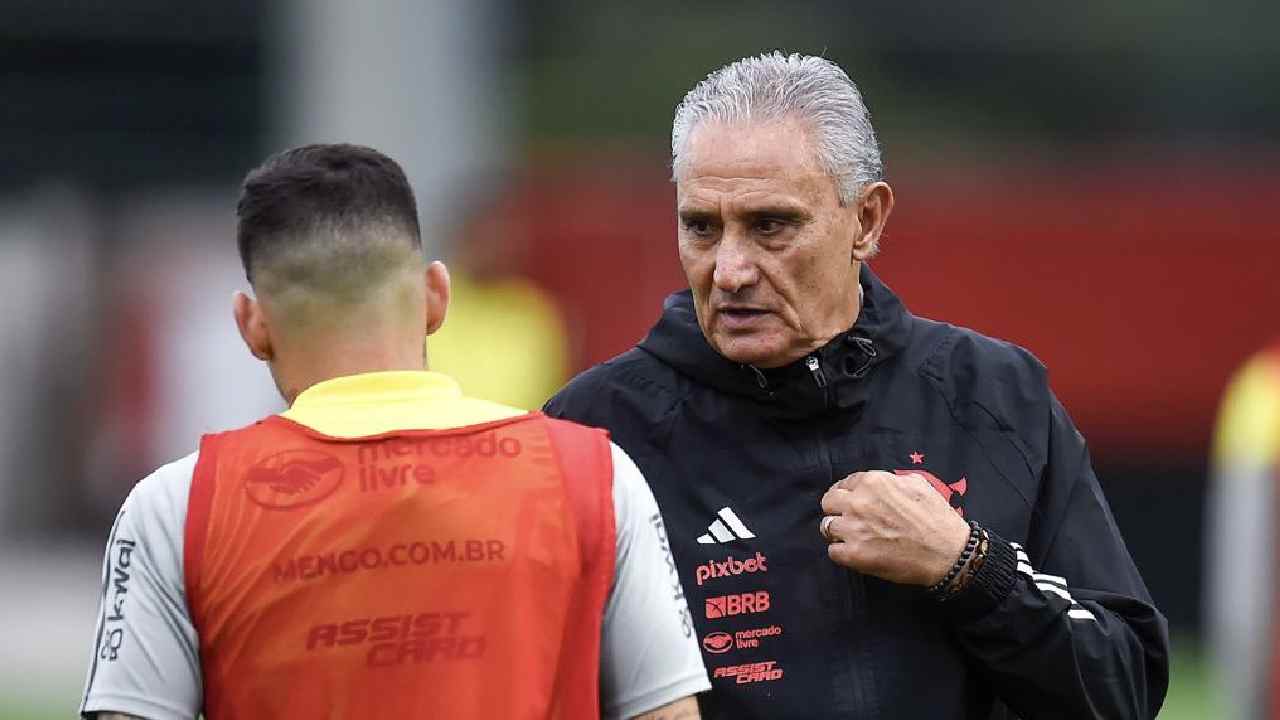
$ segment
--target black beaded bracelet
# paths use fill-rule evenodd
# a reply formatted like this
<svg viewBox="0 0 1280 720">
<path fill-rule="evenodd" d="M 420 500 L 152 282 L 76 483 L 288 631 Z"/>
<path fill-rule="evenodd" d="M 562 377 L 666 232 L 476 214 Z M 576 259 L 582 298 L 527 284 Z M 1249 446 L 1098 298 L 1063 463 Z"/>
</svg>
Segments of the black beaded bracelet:
<svg viewBox="0 0 1280 720">
<path fill-rule="evenodd" d="M 990 539 L 986 530 L 980 528 L 980 537 L 974 553 L 964 568 L 951 585 L 938 600 L 945 602 L 958 595 L 968 587 L 980 571 L 984 564 L 990 548 Z"/>
<path fill-rule="evenodd" d="M 956 577 L 967 566 L 977 547 L 981 536 L 981 528 L 975 521 L 969 521 L 970 532 L 964 549 L 946 575 L 938 582 L 928 588 L 927 592 L 936 598 L 942 598 Z"/>
</svg>

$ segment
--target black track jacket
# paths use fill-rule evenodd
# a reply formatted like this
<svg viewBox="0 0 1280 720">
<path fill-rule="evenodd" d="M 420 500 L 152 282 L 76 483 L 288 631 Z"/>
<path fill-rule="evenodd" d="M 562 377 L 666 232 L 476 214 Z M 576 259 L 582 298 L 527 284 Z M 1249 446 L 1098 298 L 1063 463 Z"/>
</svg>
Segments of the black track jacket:
<svg viewBox="0 0 1280 720">
<path fill-rule="evenodd" d="M 689 291 L 669 297 L 659 323 L 637 347 L 580 375 L 548 403 L 546 413 L 604 428 L 637 462 L 655 493 L 714 689 L 700 700 L 704 718 L 806 719 L 1154 718 L 1168 684 L 1167 627 L 1130 558 L 1090 464 L 1086 443 L 1048 387 L 1044 367 L 1024 349 L 956 327 L 913 316 L 864 264 L 861 279 L 865 302 L 855 326 L 815 353 L 785 368 L 761 371 L 729 361 L 711 348 L 698 327 Z M 820 497 L 835 482 L 852 472 L 874 469 L 920 473 L 961 513 L 997 535 L 981 573 L 961 596 L 941 605 L 916 587 L 901 586 L 847 570 L 831 562 L 818 531 Z"/>
</svg>

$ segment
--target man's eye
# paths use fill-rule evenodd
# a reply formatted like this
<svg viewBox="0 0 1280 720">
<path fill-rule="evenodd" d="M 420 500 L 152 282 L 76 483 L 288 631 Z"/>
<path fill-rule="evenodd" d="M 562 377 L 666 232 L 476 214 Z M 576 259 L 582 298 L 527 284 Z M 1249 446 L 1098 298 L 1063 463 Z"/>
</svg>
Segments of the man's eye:
<svg viewBox="0 0 1280 720">
<path fill-rule="evenodd" d="M 684 221 L 684 227 L 686 231 L 694 235 L 705 236 L 711 234 L 712 230 L 712 226 L 710 222 L 704 219 L 692 219 Z"/>
<path fill-rule="evenodd" d="M 791 224 L 784 220 L 776 218 L 761 218 L 755 222 L 755 231 L 760 234 L 768 236 L 780 234 L 786 230 Z"/>
</svg>

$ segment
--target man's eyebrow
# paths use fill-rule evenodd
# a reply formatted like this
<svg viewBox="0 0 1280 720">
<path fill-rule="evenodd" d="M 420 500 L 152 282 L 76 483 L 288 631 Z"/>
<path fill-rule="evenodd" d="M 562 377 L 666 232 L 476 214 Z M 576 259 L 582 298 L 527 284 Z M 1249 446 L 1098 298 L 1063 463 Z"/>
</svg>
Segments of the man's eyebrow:
<svg viewBox="0 0 1280 720">
<path fill-rule="evenodd" d="M 718 212 L 700 207 L 680 207 L 677 213 L 679 218 L 683 220 L 710 220 L 718 217 Z"/>
<path fill-rule="evenodd" d="M 743 215 L 751 219 L 774 218 L 799 222 L 806 221 L 812 218 L 812 213 L 803 207 L 784 203 L 756 206 L 744 211 Z"/>
</svg>

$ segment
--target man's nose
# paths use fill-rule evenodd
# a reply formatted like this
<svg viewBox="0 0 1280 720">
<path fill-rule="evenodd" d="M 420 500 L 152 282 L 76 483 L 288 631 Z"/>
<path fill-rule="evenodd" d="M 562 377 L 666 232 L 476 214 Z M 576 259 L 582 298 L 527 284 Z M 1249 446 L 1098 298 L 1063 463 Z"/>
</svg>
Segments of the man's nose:
<svg viewBox="0 0 1280 720">
<path fill-rule="evenodd" d="M 713 280 L 716 287 L 724 292 L 735 293 L 756 283 L 759 277 L 759 271 L 752 251 L 746 242 L 726 232 L 717 248 L 716 263 Z"/>
</svg>

